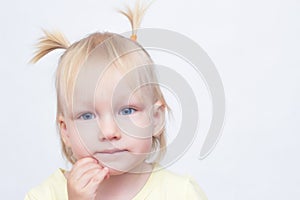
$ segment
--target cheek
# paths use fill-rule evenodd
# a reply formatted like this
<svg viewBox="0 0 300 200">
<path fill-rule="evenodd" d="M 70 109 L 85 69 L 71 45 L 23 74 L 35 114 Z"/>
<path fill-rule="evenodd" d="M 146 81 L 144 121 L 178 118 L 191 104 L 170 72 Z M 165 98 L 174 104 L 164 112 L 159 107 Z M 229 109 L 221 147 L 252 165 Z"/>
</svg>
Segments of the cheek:
<svg viewBox="0 0 300 200">
<path fill-rule="evenodd" d="M 145 128 L 151 125 L 151 120 L 147 112 L 148 111 L 143 111 L 145 112 L 140 112 L 137 114 L 130 116 L 130 119 L 134 125 L 141 128 Z"/>
<path fill-rule="evenodd" d="M 117 118 L 117 122 L 120 129 L 124 135 L 130 136 L 134 138 L 138 138 L 151 139 L 154 133 L 154 125 L 152 122 L 150 117 L 149 117 L 147 112 L 139 112 L 137 113 L 127 117 L 121 117 Z"/>
<path fill-rule="evenodd" d="M 148 142 L 144 145 L 142 146 L 144 146 L 143 151 L 143 152 L 149 154 L 147 153 L 151 153 L 152 147 L 152 139 L 151 142 Z"/>
<path fill-rule="evenodd" d="M 135 141 L 134 141 L 132 146 L 135 147 L 135 152 L 138 153 L 147 154 L 151 152 L 152 146 L 152 138 L 147 138 L 149 139 L 135 139 Z"/>
<path fill-rule="evenodd" d="M 90 156 L 89 152 L 87 151 L 80 138 L 77 132 L 73 130 L 75 129 L 72 127 L 70 132 L 69 134 L 69 138 L 71 147 L 73 154 L 74 155 L 76 159 L 81 159 L 81 158 Z"/>
</svg>

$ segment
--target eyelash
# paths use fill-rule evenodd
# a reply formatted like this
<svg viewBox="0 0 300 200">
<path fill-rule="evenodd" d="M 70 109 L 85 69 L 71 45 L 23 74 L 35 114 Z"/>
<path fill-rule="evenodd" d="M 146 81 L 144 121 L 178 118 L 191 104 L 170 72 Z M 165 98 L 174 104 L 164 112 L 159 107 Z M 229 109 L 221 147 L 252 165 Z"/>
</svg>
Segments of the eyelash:
<svg viewBox="0 0 300 200">
<path fill-rule="evenodd" d="M 84 119 L 84 117 L 86 114 L 93 115 L 93 119 L 92 117 L 93 120 L 96 116 L 92 113 L 88 112 L 87 113 L 83 113 L 83 114 L 79 116 L 79 119 L 84 120 L 91 120 L 89 119 Z"/>
<path fill-rule="evenodd" d="M 139 111 L 135 108 L 131 107 L 124 107 L 126 108 L 122 108 L 118 113 L 118 114 L 123 115 L 129 115 L 133 114 L 137 111 Z M 80 115 L 78 119 L 85 120 L 90 120 L 95 118 L 96 117 L 95 114 L 94 114 L 90 112 L 85 112 L 87 113 L 82 113 L 84 114 Z M 124 109 L 130 109 L 130 110 L 134 112 L 132 113 L 126 114 L 122 114 L 122 111 L 126 110 Z M 83 116 L 87 115 L 87 114 L 93 117 L 90 119 L 85 119 L 85 117 Z"/>
<path fill-rule="evenodd" d="M 134 112 L 129 114 L 125 114 L 125 115 L 129 115 L 132 114 L 138 110 L 136 109 L 131 107 L 128 107 L 121 109 L 122 110 L 118 113 L 120 114 L 122 114 L 120 113 L 126 109 L 130 109 L 134 111 Z"/>
</svg>

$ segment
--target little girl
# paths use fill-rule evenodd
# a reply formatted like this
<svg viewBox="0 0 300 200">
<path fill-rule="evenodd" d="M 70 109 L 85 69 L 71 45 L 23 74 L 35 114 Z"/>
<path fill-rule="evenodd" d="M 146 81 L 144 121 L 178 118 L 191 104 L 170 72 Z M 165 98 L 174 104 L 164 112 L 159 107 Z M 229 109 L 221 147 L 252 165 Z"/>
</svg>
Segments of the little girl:
<svg viewBox="0 0 300 200">
<path fill-rule="evenodd" d="M 61 138 L 62 150 L 69 162 L 73 164 L 70 171 L 59 169 L 40 185 L 30 190 L 24 200 L 98 200 L 111 199 L 115 200 L 144 199 L 189 199 L 207 199 L 199 187 L 191 178 L 174 174 L 161 167 L 158 163 L 166 148 L 165 135 L 165 115 L 168 108 L 163 95 L 157 83 L 152 60 L 144 48 L 136 42 L 136 32 L 145 9 L 137 4 L 135 10 L 128 9 L 127 12 L 123 12 L 131 21 L 133 33 L 130 39 L 114 33 L 94 33 L 71 45 L 67 41 L 60 33 L 50 33 L 45 30 L 45 35 L 38 44 L 38 50 L 32 61 L 36 62 L 45 55 L 53 50 L 61 48 L 65 50 L 59 61 L 56 77 L 57 103 L 57 123 Z"/>
</svg>

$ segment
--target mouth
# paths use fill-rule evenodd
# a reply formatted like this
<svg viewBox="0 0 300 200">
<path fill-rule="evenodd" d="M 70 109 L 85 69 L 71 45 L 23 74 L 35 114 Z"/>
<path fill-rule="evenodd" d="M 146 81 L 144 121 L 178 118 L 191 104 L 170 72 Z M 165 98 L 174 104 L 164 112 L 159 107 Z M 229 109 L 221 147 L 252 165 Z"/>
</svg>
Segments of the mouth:
<svg viewBox="0 0 300 200">
<path fill-rule="evenodd" d="M 102 151 L 98 152 L 101 154 L 108 154 L 106 155 L 112 154 L 116 154 L 126 152 L 128 152 L 128 150 L 124 149 L 120 149 L 115 148 L 111 149 L 106 149 Z"/>
</svg>

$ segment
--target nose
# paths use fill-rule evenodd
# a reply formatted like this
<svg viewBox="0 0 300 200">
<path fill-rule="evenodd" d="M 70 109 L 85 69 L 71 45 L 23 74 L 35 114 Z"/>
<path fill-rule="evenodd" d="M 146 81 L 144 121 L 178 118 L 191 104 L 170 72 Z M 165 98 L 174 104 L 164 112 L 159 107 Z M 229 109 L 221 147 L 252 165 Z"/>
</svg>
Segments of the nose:
<svg viewBox="0 0 300 200">
<path fill-rule="evenodd" d="M 100 129 L 99 138 L 101 141 L 110 140 L 119 140 L 121 137 L 120 131 L 113 117 L 111 116 L 106 116 L 101 119 L 100 120 Z"/>
</svg>

